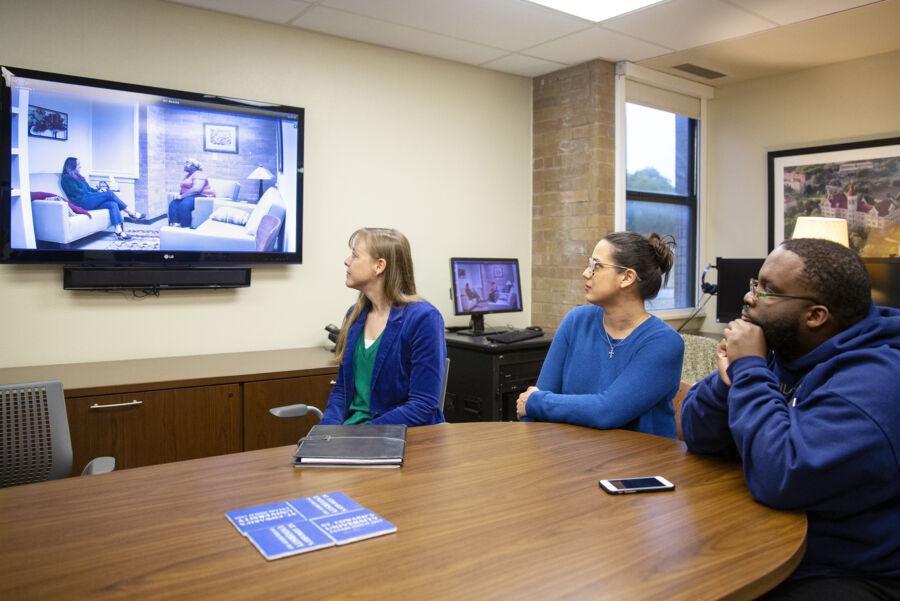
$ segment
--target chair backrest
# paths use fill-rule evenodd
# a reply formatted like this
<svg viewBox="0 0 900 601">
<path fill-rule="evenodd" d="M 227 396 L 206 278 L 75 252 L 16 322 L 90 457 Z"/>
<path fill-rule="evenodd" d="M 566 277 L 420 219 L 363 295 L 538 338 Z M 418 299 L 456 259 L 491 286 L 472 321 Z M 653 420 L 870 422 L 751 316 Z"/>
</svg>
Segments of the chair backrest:
<svg viewBox="0 0 900 601">
<path fill-rule="evenodd" d="M 216 197 L 235 201 L 239 201 L 240 183 L 234 180 L 215 178 L 207 178 L 210 186 L 215 194 Z"/>
<path fill-rule="evenodd" d="M 676 435 L 679 440 L 683 440 L 683 436 L 681 420 L 681 410 L 683 402 L 692 385 L 692 384 L 683 380 L 680 383 L 678 391 L 673 399 L 673 406 L 676 425 Z"/>
<path fill-rule="evenodd" d="M 450 364 L 450 359 L 449 357 L 445 359 L 445 370 L 443 376 L 441 387 L 441 393 L 439 402 L 441 411 L 443 412 L 444 407 L 449 374 Z"/>
<path fill-rule="evenodd" d="M 72 464 L 72 450 L 62 384 L 57 380 L 10 385 L 0 385 L 0 435 L 2 439 L 2 463 L 0 467 L 0 487 L 4 487 L 66 477 L 70 472 Z"/>
<path fill-rule="evenodd" d="M 717 370 L 716 359 L 716 352 L 718 344 L 715 340 L 701 336 L 686 334 L 682 334 L 685 347 L 681 379 L 689 383 L 693 383 L 702 379 L 711 373 Z"/>
<path fill-rule="evenodd" d="M 36 172 L 30 174 L 29 179 L 30 190 L 33 192 L 43 192 L 55 194 L 64 198 L 66 198 L 60 186 L 60 172 Z"/>
<path fill-rule="evenodd" d="M 256 232 L 256 250 L 259 252 L 271 252 L 274 246 L 279 234 L 281 226 L 281 221 L 279 218 L 269 214 L 265 214 L 262 218 Z"/>
</svg>

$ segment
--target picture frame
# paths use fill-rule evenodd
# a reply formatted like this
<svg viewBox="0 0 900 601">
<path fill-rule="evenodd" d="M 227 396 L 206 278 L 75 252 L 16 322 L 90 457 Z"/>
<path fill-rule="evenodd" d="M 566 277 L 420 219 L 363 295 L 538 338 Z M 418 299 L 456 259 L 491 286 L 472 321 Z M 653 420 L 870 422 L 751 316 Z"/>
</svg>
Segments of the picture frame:
<svg viewBox="0 0 900 601">
<path fill-rule="evenodd" d="M 204 123 L 204 143 L 203 147 L 205 152 L 215 152 L 236 154 L 239 152 L 238 139 L 238 125 L 232 125 L 208 123 Z"/>
<path fill-rule="evenodd" d="M 900 137 L 862 141 L 768 152 L 768 246 L 770 251 L 790 235 L 798 216 L 818 216 L 847 219 L 850 246 L 863 257 L 887 257 L 900 255 Z"/>
<path fill-rule="evenodd" d="M 28 135 L 32 137 L 44 138 L 53 140 L 64 141 L 68 141 L 68 114 L 62 112 L 34 105 L 28 105 Z"/>
</svg>

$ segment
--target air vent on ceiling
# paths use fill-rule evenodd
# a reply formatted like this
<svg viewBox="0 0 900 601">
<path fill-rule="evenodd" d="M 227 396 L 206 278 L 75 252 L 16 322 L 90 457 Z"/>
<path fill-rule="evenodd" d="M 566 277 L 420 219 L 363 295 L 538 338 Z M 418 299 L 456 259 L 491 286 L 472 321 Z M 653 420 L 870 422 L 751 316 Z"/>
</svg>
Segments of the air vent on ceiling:
<svg viewBox="0 0 900 601">
<path fill-rule="evenodd" d="M 725 74 L 698 66 L 690 63 L 680 64 L 682 65 L 673 66 L 672 68 L 696 75 L 708 79 L 715 79 L 727 76 Z"/>
</svg>

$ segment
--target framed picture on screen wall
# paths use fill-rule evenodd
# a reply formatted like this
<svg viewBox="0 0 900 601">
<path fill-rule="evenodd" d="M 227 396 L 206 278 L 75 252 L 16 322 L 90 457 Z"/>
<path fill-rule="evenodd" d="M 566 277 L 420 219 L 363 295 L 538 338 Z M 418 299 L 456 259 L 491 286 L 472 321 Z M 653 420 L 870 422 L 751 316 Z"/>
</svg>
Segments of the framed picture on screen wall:
<svg viewBox="0 0 900 601">
<path fill-rule="evenodd" d="M 881 139 L 768 152 L 769 250 L 791 235 L 798 216 L 816 216 L 847 219 L 850 245 L 864 257 L 890 257 L 900 255 L 900 138 Z"/>
</svg>

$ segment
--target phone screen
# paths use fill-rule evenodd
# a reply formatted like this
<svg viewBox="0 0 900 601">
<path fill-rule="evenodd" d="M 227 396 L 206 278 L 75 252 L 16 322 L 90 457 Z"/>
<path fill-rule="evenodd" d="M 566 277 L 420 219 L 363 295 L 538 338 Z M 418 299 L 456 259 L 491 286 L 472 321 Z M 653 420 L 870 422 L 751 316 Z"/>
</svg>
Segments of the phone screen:
<svg viewBox="0 0 900 601">
<path fill-rule="evenodd" d="M 645 477 L 641 478 L 636 478 L 617 480 L 610 480 L 610 483 L 618 489 L 630 489 L 651 488 L 665 486 L 664 484 L 657 479 L 652 477 Z"/>
</svg>

